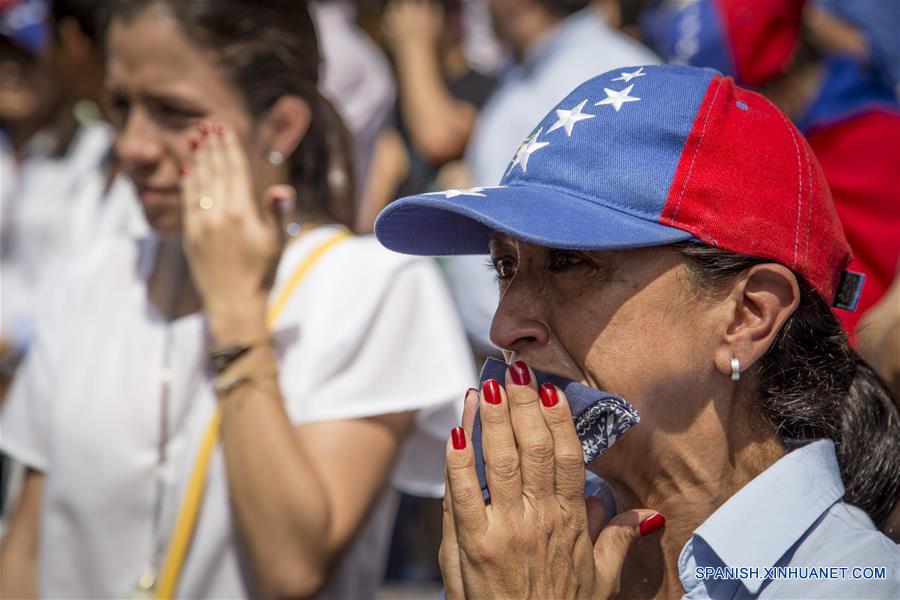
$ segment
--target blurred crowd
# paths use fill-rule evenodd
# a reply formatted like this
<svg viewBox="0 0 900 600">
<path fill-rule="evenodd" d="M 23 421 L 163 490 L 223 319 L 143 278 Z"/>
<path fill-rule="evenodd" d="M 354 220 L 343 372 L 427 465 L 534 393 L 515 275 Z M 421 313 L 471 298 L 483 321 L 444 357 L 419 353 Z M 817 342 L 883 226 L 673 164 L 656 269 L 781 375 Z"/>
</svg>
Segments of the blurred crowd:
<svg viewBox="0 0 900 600">
<path fill-rule="evenodd" d="M 807 138 L 823 168 L 855 258 L 849 269 L 866 277 L 855 311 L 837 311 L 855 346 L 900 398 L 900 91 L 900 2 L 885 0 L 319 0 L 308 3 L 322 55 L 317 88 L 339 115 L 350 141 L 349 170 L 323 167 L 328 184 L 352 190 L 351 204 L 333 211 L 357 236 L 372 234 L 378 212 L 398 197 L 452 188 L 476 191 L 498 183 L 520 143 L 558 100 L 584 80 L 612 69 L 629 67 L 622 85 L 641 75 L 641 66 L 668 62 L 715 68 L 758 91 L 781 109 Z M 40 336 L 45 291 L 68 279 L 76 261 L 96 245 L 120 238 L 143 239 L 161 235 L 147 216 L 147 204 L 123 155 L 124 99 L 111 91 L 104 74 L 109 60 L 107 0 L 0 0 L 0 378 L 0 402 L 29 397 L 20 375 Z M 475 384 L 475 366 L 500 352 L 490 341 L 491 320 L 498 300 L 497 283 L 482 256 L 454 256 L 435 260 L 452 302 L 452 323 L 469 344 L 456 355 L 462 386 Z M 373 561 L 389 580 L 439 585 L 440 500 L 405 494 L 389 509 L 393 532 L 383 537 L 381 555 L 355 558 Z M 0 490 L 6 536 L 29 470 L 36 468 L 2 420 L 3 469 Z M 75 307 L 95 301 L 80 299 L 64 310 L 61 323 L 83 319 Z M 269 165 L 281 165 L 289 152 L 275 149 L 265 155 Z M 196 127 L 196 123 L 175 115 L 168 127 Z M 111 323 L 89 335 L 115 336 L 117 324 Z M 416 324 L 413 315 L 407 323 L 396 322 L 396 333 Z M 29 379 L 59 376 L 47 368 Z M 577 108 L 566 119 L 590 118 Z M 126 302 L 124 298 L 103 298 L 102 303 Z M 66 486 L 83 485 L 70 477 Z M 887 533 L 900 540 L 896 527 Z"/>
</svg>

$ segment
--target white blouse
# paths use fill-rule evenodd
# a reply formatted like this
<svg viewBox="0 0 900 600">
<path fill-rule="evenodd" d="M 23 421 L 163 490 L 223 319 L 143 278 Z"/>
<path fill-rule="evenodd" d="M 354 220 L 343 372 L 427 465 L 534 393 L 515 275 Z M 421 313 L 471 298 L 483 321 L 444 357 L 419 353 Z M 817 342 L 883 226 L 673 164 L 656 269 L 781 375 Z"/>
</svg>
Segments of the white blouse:
<svg viewBox="0 0 900 600">
<path fill-rule="evenodd" d="M 14 383 L 2 415 L 2 449 L 26 465 L 45 473 L 39 556 L 39 590 L 42 597 L 120 597 L 129 591 L 147 564 L 153 550 L 154 497 L 160 429 L 160 399 L 163 344 L 167 326 L 172 328 L 171 382 L 161 530 L 170 532 L 205 428 L 217 402 L 206 368 L 205 321 L 199 313 L 167 323 L 149 303 L 146 285 L 156 246 L 154 241 L 115 240 L 99 244 L 42 294 L 36 341 Z M 472 359 L 457 316 L 435 265 L 429 260 L 390 253 L 370 237 L 354 237 L 328 250 L 296 289 L 272 328 L 280 366 L 279 380 L 288 412 L 294 424 L 362 417 L 417 409 L 416 426 L 402 449 L 393 474 L 394 483 L 405 492 L 442 495 L 444 444 L 450 428 L 458 422 L 464 390 L 475 380 Z M 225 466 L 221 446 L 214 453 L 198 522 L 176 593 L 181 598 L 231 598 L 255 595 L 248 561 L 238 546 L 229 507 Z M 381 579 L 395 513 L 397 492 L 389 490 L 379 502 L 322 594 L 326 597 L 373 597 Z M 292 242 L 283 255 L 272 294 L 276 294 L 306 256 L 337 230 L 323 226 Z"/>
</svg>

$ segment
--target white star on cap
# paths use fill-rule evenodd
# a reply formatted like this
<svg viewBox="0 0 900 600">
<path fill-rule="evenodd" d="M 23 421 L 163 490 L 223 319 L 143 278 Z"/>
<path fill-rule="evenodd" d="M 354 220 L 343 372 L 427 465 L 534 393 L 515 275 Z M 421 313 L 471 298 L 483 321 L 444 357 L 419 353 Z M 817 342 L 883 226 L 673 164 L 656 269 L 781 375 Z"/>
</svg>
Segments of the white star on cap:
<svg viewBox="0 0 900 600">
<path fill-rule="evenodd" d="M 423 195 L 442 195 L 446 198 L 452 198 L 460 196 L 479 196 L 484 197 L 483 190 L 485 189 L 481 187 L 472 187 L 474 188 L 462 189 L 449 189 L 441 191 L 427 193 Z"/>
<path fill-rule="evenodd" d="M 568 137 L 570 137 L 575 123 L 582 120 L 593 118 L 596 116 L 588 113 L 581 113 L 587 101 L 588 100 L 584 100 L 572 109 L 566 110 L 557 109 L 556 112 L 559 120 L 548 129 L 548 133 L 560 128 L 564 128 Z"/>
<path fill-rule="evenodd" d="M 643 71 L 643 67 L 639 67 L 638 70 L 631 72 L 622 72 L 619 77 L 612 80 L 613 81 L 622 81 L 626 83 L 630 82 L 634 78 L 646 75 Z"/>
<path fill-rule="evenodd" d="M 630 84 L 626 89 L 620 91 L 612 90 L 608 88 L 603 88 L 608 97 L 594 104 L 596 105 L 612 105 L 617 113 L 625 102 L 641 101 L 639 98 L 628 95 L 634 86 L 634 84 Z"/>
<path fill-rule="evenodd" d="M 465 189 L 449 189 L 441 191 L 427 193 L 423 195 L 442 195 L 446 198 L 452 198 L 460 196 L 474 196 L 485 197 L 484 190 L 501 188 L 507 186 L 492 186 L 488 187 L 476 187 Z"/>
<path fill-rule="evenodd" d="M 527 165 L 530 155 L 549 144 L 548 142 L 536 142 L 543 129 L 539 129 L 536 133 L 521 144 L 510 167 L 510 171 L 517 165 L 521 166 L 523 173 L 527 172 Z"/>
</svg>

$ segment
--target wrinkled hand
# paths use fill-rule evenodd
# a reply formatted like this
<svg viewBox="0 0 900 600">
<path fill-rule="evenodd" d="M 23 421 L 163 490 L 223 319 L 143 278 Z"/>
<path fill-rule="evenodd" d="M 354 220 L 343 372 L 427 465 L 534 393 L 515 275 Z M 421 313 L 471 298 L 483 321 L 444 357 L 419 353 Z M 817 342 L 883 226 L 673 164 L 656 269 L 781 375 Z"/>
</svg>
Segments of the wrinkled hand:
<svg viewBox="0 0 900 600">
<path fill-rule="evenodd" d="M 499 388 L 500 403 L 485 402 L 485 388 L 480 396 L 472 389 L 467 396 L 463 439 L 466 446 L 458 450 L 452 438 L 447 445 L 447 489 L 444 502 L 443 531 L 440 559 L 447 598 L 611 598 L 618 593 L 625 556 L 634 541 L 658 529 L 665 520 L 654 511 L 645 509 L 622 512 L 601 530 L 602 510 L 597 514 L 598 505 L 586 503 L 584 495 L 585 475 L 582 450 L 564 393 L 553 385 L 538 392 L 533 373 L 522 363 L 528 384 L 515 385 L 509 368 L 504 388 Z M 479 401 L 486 472 L 492 503 L 485 505 L 476 474 L 473 448 L 467 442 L 472 431 L 475 403 Z"/>
<path fill-rule="evenodd" d="M 392 0 L 386 8 L 382 20 L 382 30 L 387 41 L 395 50 L 407 44 L 422 43 L 435 46 L 440 36 L 443 26 L 443 11 L 437 3 L 429 0 Z"/>
<path fill-rule="evenodd" d="M 296 195 L 292 187 L 284 185 L 273 186 L 266 191 L 260 204 L 255 198 L 252 176 L 246 154 L 237 135 L 226 123 L 201 124 L 199 134 L 192 140 L 193 158 L 182 178 L 183 243 L 191 274 L 213 329 L 224 321 L 263 318 L 272 278 L 284 245 L 284 236 L 280 225 L 283 215 L 291 210 Z"/>
</svg>

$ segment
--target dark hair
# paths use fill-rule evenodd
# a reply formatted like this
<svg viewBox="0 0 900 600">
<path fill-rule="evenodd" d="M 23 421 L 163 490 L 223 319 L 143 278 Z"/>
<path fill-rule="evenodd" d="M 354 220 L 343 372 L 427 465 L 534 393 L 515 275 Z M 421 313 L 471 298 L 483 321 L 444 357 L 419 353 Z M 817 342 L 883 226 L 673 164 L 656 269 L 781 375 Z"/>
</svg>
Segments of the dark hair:
<svg viewBox="0 0 900 600">
<path fill-rule="evenodd" d="M 98 35 L 101 10 L 106 4 L 106 0 L 53 0 L 51 9 L 54 25 L 58 26 L 64 19 L 71 18 L 76 22 L 83 34 L 96 44 Z"/>
<path fill-rule="evenodd" d="M 437 2 L 446 13 L 451 13 L 455 14 L 462 11 L 462 0 L 437 0 Z"/>
<path fill-rule="evenodd" d="M 590 0 L 537 0 L 548 10 L 558 14 L 567 15 L 572 14 L 587 7 L 590 3 Z"/>
<path fill-rule="evenodd" d="M 654 0 L 619 0 L 618 4 L 620 11 L 621 18 L 620 27 L 638 27 L 640 23 L 640 15 Z"/>
<path fill-rule="evenodd" d="M 331 103 L 319 92 L 320 53 L 317 36 L 306 0 L 112 0 L 107 18 L 132 18 L 154 5 L 164 6 L 190 37 L 218 54 L 221 64 L 244 97 L 253 116 L 262 116 L 283 95 L 297 95 L 309 105 L 312 115 L 308 131 L 297 149 L 289 158 L 290 183 L 297 188 L 297 212 L 305 218 L 325 222 L 337 222 L 352 228 L 355 214 L 354 179 L 348 132 Z"/>
<path fill-rule="evenodd" d="M 798 307 L 777 335 L 773 344 L 754 367 L 760 408 L 765 419 L 773 426 L 787 446 L 799 441 L 827 438 L 834 441 L 845 487 L 845 500 L 865 510 L 880 528 L 891 511 L 900 490 L 900 420 L 890 392 L 871 367 L 850 347 L 846 333 L 828 305 L 812 287 L 798 275 L 800 298 Z M 694 283 L 700 288 L 714 293 L 747 268 L 772 260 L 736 254 L 700 244 L 683 243 L 674 245 L 686 258 Z"/>
</svg>

